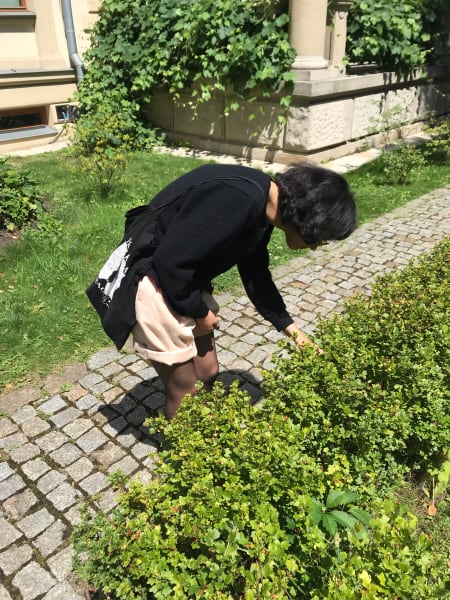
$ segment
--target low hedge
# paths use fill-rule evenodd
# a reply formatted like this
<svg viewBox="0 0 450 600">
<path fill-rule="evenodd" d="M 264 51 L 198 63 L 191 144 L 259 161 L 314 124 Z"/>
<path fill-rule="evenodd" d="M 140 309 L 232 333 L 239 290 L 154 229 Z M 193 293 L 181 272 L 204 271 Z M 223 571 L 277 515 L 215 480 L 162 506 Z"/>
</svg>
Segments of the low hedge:
<svg viewBox="0 0 450 600">
<path fill-rule="evenodd" d="M 218 384 L 212 393 L 201 392 L 193 399 L 187 397 L 172 423 L 161 420 L 151 425 L 163 431 L 168 445 L 157 464 L 155 479 L 148 486 L 136 481 L 121 486 L 119 505 L 110 516 L 84 508 L 82 521 L 74 533 L 77 573 L 109 598 L 130 600 L 147 598 L 268 599 L 355 600 L 362 597 L 375 600 L 442 598 L 446 595 L 444 558 L 430 536 L 418 530 L 417 517 L 396 501 L 392 491 L 406 472 L 418 475 L 441 464 L 450 440 L 448 397 L 449 331 L 449 266 L 450 240 L 439 245 L 431 255 L 398 272 L 379 278 L 370 298 L 361 297 L 350 300 L 344 313 L 320 325 L 320 339 L 325 352 L 319 356 L 307 348 L 297 350 L 285 344 L 276 360 L 276 367 L 265 374 L 263 403 L 255 407 L 235 382 L 228 391 Z"/>
</svg>

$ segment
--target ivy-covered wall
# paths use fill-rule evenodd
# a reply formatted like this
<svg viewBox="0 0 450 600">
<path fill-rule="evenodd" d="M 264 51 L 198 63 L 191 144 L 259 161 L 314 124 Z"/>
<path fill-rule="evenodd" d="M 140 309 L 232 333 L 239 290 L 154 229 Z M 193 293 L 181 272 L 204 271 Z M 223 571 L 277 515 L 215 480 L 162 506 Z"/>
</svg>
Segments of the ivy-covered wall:
<svg viewBox="0 0 450 600">
<path fill-rule="evenodd" d="M 312 22 L 316 18 L 310 0 L 242 0 L 238 3 L 227 0 L 103 0 L 90 51 L 86 55 L 88 70 L 79 95 L 83 108 L 88 112 L 108 102 L 122 110 L 125 105 L 135 119 L 143 118 L 175 140 L 202 148 L 273 160 L 289 160 L 293 157 L 316 154 L 327 157 L 349 151 L 374 130 L 386 111 L 401 107 L 405 122 L 417 121 L 431 112 L 441 114 L 448 111 L 449 77 L 444 65 L 429 70 L 427 63 L 441 62 L 445 42 L 441 22 L 445 0 L 406 0 L 401 4 L 386 0 L 376 0 L 377 12 L 367 0 L 329 0 L 329 16 L 319 33 L 329 66 L 317 71 L 292 71 L 292 65 L 298 63 L 292 43 L 294 39 L 292 9 L 305 10 Z M 336 45 L 346 34 L 338 19 L 350 9 L 347 59 L 334 65 Z M 359 72 L 351 71 L 357 61 Z M 366 70 L 375 66 L 375 73 Z"/>
</svg>

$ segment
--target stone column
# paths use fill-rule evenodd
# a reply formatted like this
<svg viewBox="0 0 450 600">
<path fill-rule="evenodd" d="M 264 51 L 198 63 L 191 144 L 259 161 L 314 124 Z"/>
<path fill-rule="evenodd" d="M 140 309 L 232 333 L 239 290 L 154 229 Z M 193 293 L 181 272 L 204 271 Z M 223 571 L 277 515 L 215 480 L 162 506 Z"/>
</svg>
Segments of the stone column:
<svg viewBox="0 0 450 600">
<path fill-rule="evenodd" d="M 326 32 L 327 6 L 327 0 L 290 0 L 289 5 L 290 23 L 289 36 L 291 44 L 297 52 L 297 56 L 292 67 L 294 70 L 311 71 L 309 70 L 327 69 L 328 65 L 328 61 L 324 56 Z"/>
<path fill-rule="evenodd" d="M 331 18 L 331 29 L 330 66 L 342 74 L 345 72 L 344 60 L 346 48 L 347 22 L 348 12 L 353 1 L 354 0 L 332 0 L 330 4 Z"/>
</svg>

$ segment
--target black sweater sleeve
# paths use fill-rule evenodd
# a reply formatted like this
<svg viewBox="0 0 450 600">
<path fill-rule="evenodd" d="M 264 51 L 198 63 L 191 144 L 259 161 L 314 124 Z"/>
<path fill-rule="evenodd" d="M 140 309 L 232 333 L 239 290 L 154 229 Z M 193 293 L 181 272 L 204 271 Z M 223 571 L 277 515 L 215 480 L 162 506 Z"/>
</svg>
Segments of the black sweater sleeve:
<svg viewBox="0 0 450 600">
<path fill-rule="evenodd" d="M 293 320 L 288 313 L 283 300 L 273 281 L 269 268 L 269 256 L 267 246 L 269 242 L 273 227 L 268 227 L 265 234 L 252 252 L 238 262 L 238 268 L 243 284 L 248 295 L 258 311 L 265 319 L 272 323 L 279 332 L 293 322 Z"/>
</svg>

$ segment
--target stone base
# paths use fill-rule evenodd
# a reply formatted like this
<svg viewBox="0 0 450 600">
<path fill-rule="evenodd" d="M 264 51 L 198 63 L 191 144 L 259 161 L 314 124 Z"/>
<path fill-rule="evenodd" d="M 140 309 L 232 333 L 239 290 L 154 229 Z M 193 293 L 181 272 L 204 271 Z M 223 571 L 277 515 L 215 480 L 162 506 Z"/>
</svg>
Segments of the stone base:
<svg viewBox="0 0 450 600">
<path fill-rule="evenodd" d="M 163 130 L 168 139 L 191 147 L 258 160 L 274 162 L 286 162 L 311 157 L 326 159 L 336 158 L 360 149 L 365 145 L 384 142 L 389 130 L 397 131 L 401 125 L 418 123 L 433 114 L 447 114 L 450 110 L 450 78 L 448 70 L 440 67 L 426 73 L 419 73 L 409 79 L 401 78 L 391 73 L 378 73 L 330 78 L 331 69 L 326 76 L 305 80 L 297 79 L 291 106 L 285 115 L 279 104 L 279 98 L 265 98 L 253 103 L 241 101 L 237 111 L 227 111 L 226 107 L 233 101 L 232 93 L 218 93 L 208 102 L 198 107 L 195 113 L 190 106 L 191 95 L 187 92 L 176 101 L 164 90 L 156 90 L 147 111 L 148 119 Z"/>
</svg>

